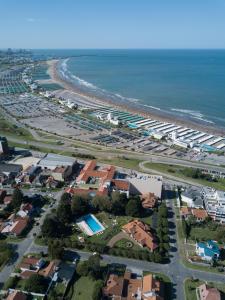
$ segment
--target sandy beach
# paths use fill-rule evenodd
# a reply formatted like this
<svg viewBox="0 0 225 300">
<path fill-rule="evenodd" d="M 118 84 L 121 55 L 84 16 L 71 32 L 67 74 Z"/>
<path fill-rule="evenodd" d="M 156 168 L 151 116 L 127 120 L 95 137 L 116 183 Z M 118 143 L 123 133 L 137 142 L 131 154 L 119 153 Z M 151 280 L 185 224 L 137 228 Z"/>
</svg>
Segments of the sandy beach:
<svg viewBox="0 0 225 300">
<path fill-rule="evenodd" d="M 71 83 L 61 78 L 58 72 L 57 67 L 61 60 L 47 60 L 48 68 L 48 73 L 52 81 L 61 85 L 65 89 L 73 92 L 89 99 L 93 102 L 94 101 L 99 104 L 105 105 L 108 104 L 113 107 L 122 110 L 128 111 L 135 114 L 139 114 L 147 118 L 149 118 L 182 126 L 205 132 L 216 135 L 224 135 L 224 129 L 210 125 L 206 125 L 186 119 L 182 119 L 178 117 L 167 115 L 159 111 L 153 112 L 145 111 L 145 108 L 137 105 L 135 105 L 135 108 L 133 103 L 121 104 L 116 103 L 110 99 L 101 99 L 84 93 Z"/>
</svg>

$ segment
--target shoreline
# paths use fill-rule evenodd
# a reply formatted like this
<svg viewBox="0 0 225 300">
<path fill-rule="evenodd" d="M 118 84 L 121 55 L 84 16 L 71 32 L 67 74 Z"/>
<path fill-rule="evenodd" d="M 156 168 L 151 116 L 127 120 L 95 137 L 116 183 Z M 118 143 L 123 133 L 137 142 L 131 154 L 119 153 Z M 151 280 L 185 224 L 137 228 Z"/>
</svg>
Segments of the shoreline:
<svg viewBox="0 0 225 300">
<path fill-rule="evenodd" d="M 145 111 L 143 106 L 143 110 L 137 103 L 129 102 L 125 104 L 123 103 L 119 104 L 112 100 L 104 98 L 105 99 L 97 98 L 96 96 L 85 93 L 71 83 L 61 78 L 58 72 L 58 65 L 61 59 L 57 59 L 51 60 L 46 61 L 48 68 L 48 73 L 52 81 L 60 85 L 65 89 L 80 95 L 95 102 L 99 104 L 105 105 L 107 104 L 117 109 L 121 109 L 129 112 L 134 114 L 138 114 L 146 118 L 154 119 L 162 122 L 166 122 L 174 124 L 178 126 L 182 126 L 201 131 L 215 135 L 220 135 L 224 136 L 224 129 L 213 125 L 206 125 L 186 119 L 181 120 L 178 116 L 172 115 L 167 115 L 164 113 L 159 111 L 155 112 L 149 111 Z"/>
</svg>

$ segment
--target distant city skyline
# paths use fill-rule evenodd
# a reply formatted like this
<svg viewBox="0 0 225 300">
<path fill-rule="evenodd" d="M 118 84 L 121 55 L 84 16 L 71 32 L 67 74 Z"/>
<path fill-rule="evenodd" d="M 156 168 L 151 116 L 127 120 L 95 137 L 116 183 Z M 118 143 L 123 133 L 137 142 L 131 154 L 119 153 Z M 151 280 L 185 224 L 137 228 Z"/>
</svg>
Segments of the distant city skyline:
<svg viewBox="0 0 225 300">
<path fill-rule="evenodd" d="M 0 48 L 25 48 L 32 49 L 43 48 L 100 49 L 120 49 L 124 48 L 139 49 L 225 49 L 225 0 L 169 0 L 115 0 L 111 1 L 99 0 L 57 0 L 53 1 L 47 0 L 32 1 L 28 0 L 0 0 Z"/>
</svg>

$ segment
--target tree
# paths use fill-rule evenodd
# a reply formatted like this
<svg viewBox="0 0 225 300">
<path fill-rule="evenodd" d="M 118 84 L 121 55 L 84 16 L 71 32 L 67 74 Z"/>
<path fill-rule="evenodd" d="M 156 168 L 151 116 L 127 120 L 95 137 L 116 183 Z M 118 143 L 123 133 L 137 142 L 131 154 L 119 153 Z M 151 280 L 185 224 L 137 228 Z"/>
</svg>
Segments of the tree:
<svg viewBox="0 0 225 300">
<path fill-rule="evenodd" d="M 142 207 L 141 202 L 139 197 L 137 198 L 130 199 L 126 206 L 126 215 L 134 217 L 140 217 L 142 212 Z"/>
<path fill-rule="evenodd" d="M 92 201 L 92 204 L 94 208 L 98 211 L 103 211 L 110 212 L 111 210 L 112 204 L 109 198 L 110 197 L 104 196 L 95 196 Z"/>
<path fill-rule="evenodd" d="M 11 204 L 13 209 L 16 209 L 20 207 L 23 201 L 23 195 L 22 191 L 18 188 L 16 188 L 13 193 L 12 198 Z"/>
<path fill-rule="evenodd" d="M 48 237 L 56 237 L 60 236 L 61 232 L 62 232 L 62 228 L 59 226 L 61 225 L 59 221 L 55 216 L 49 215 L 47 215 L 41 227 L 41 229 L 43 236 Z"/>
<path fill-rule="evenodd" d="M 77 217 L 81 216 L 82 215 L 87 211 L 88 205 L 88 199 L 80 195 L 74 195 L 73 199 L 72 200 L 72 214 Z"/>
<path fill-rule="evenodd" d="M 102 299 L 102 289 L 104 285 L 103 281 L 102 280 L 98 280 L 95 285 L 94 288 L 93 292 L 92 297 L 93 300 L 98 300 Z"/>
<path fill-rule="evenodd" d="M 153 252 L 152 259 L 153 261 L 157 263 L 161 263 L 163 260 L 163 259 L 162 255 L 158 252 Z"/>
<path fill-rule="evenodd" d="M 100 278 L 101 276 L 101 271 L 100 260 L 100 256 L 98 255 L 94 255 L 90 256 L 88 260 L 89 270 L 89 276 L 90 276 L 96 279 L 96 278 Z"/>
<path fill-rule="evenodd" d="M 79 262 L 76 268 L 76 271 L 79 276 L 87 276 L 89 272 L 89 265 L 87 261 L 83 261 L 85 262 Z"/>
<path fill-rule="evenodd" d="M 128 199 L 126 194 L 124 193 L 114 192 L 112 195 L 112 213 L 116 215 L 124 215 L 125 213 L 125 209 L 128 202 Z"/>
<path fill-rule="evenodd" d="M 50 241 L 48 244 L 48 252 L 52 259 L 62 259 L 63 257 L 64 251 L 64 247 L 63 247 L 61 242 L 59 241 Z"/>
<path fill-rule="evenodd" d="M 4 190 L 3 189 L 0 195 L 0 204 L 3 204 L 3 201 L 5 197 L 7 194 L 8 193 Z"/>
<path fill-rule="evenodd" d="M 67 224 L 70 223 L 70 222 L 72 218 L 71 204 L 69 202 L 65 201 L 63 201 L 61 200 L 58 206 L 57 211 L 57 217 L 59 218 L 60 222 Z"/>
<path fill-rule="evenodd" d="M 25 289 L 27 292 L 44 293 L 46 292 L 47 285 L 47 281 L 46 281 L 45 277 L 42 276 L 38 274 L 33 274 L 26 280 L 25 285 Z"/>
<path fill-rule="evenodd" d="M 70 194 L 68 193 L 63 193 L 61 197 L 60 202 L 67 202 L 65 203 L 70 202 L 71 198 Z"/>
</svg>

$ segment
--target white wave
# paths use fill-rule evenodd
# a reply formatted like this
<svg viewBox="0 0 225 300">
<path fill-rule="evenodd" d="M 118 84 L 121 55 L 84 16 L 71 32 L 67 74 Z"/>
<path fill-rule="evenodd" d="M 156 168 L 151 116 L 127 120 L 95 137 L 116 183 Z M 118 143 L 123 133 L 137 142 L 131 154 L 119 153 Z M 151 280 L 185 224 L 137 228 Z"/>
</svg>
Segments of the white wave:
<svg viewBox="0 0 225 300">
<path fill-rule="evenodd" d="M 194 118 L 207 123 L 214 124 L 216 124 L 214 122 L 207 119 L 206 119 L 199 117 L 194 117 Z"/>
<path fill-rule="evenodd" d="M 98 88 L 94 85 L 93 84 L 86 81 L 85 80 L 78 77 L 71 73 L 68 69 L 68 64 L 69 58 L 66 59 L 62 61 L 61 66 L 60 72 L 63 77 L 71 81 L 75 81 L 74 80 L 80 85 L 84 85 L 83 86 L 97 90 Z"/>
<path fill-rule="evenodd" d="M 82 79 L 77 76 L 73 75 L 70 73 L 71 74 L 71 78 L 75 79 L 79 84 L 85 86 L 96 90 L 100 88 L 97 87 L 93 84 L 84 80 L 85 79 Z"/>
<path fill-rule="evenodd" d="M 159 110 L 160 112 L 161 109 L 157 107 L 152 106 L 144 104 L 143 105 L 143 106 L 148 107 L 152 109 Z"/>
<path fill-rule="evenodd" d="M 205 118 L 205 117 L 201 112 L 192 110 L 183 109 L 179 109 L 171 108 L 172 111 L 174 111 L 189 115 L 195 119 L 208 123 L 214 124 L 214 122 Z"/>
<path fill-rule="evenodd" d="M 142 101 L 140 99 L 132 98 L 126 98 L 130 101 L 136 103 Z"/>
<path fill-rule="evenodd" d="M 203 114 L 198 111 L 183 109 L 181 109 L 171 108 L 171 111 L 174 111 L 190 115 L 197 118 L 203 118 L 204 116 Z"/>
</svg>

